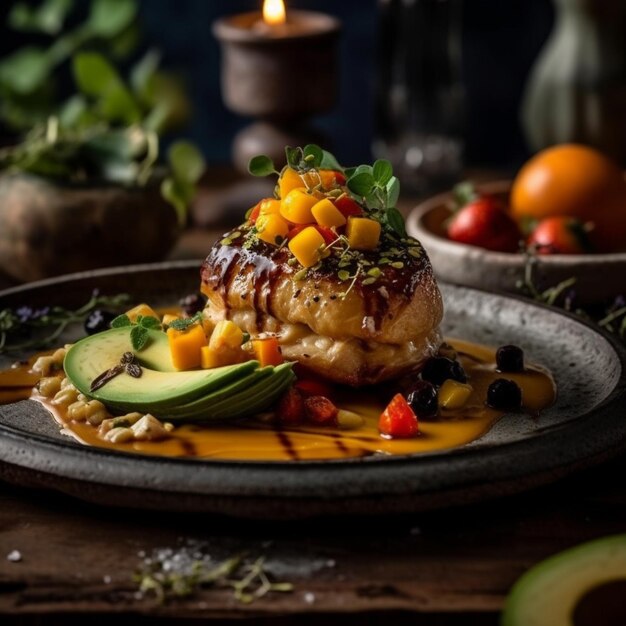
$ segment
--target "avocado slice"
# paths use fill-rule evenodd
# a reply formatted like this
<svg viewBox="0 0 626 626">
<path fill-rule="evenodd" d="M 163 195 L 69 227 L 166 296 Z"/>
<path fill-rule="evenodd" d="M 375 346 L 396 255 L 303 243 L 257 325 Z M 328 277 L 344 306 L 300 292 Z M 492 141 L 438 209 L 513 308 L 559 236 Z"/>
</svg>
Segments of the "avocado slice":
<svg viewBox="0 0 626 626">
<path fill-rule="evenodd" d="M 621 626 L 626 622 L 626 535 L 617 535 L 586 543 L 558 554 L 542 562 L 525 573 L 514 586 L 506 602 L 501 623 L 505 626 Z"/>
<path fill-rule="evenodd" d="M 118 364 L 123 352 L 133 352 L 128 328 L 118 328 L 93 335 L 78 342 L 68 350 L 64 364 L 66 374 L 79 391 L 90 397 L 98 399 L 108 406 L 121 411 L 134 411 L 149 412 L 158 417 L 175 418 L 174 412 L 197 401 L 202 406 L 195 408 L 188 406 L 179 419 L 213 419 L 210 400 L 211 394 L 216 393 L 216 401 L 232 406 L 231 397 L 240 399 L 246 396 L 248 386 L 273 377 L 276 369 L 271 367 L 260 369 L 257 360 L 234 365 L 205 370 L 175 371 L 172 364 L 166 335 L 160 331 L 150 330 L 148 345 L 135 356 L 142 367 L 141 378 L 134 378 L 124 373 L 117 376 L 94 392 L 90 391 L 91 382 L 103 372 Z M 254 411 L 264 410 L 275 399 L 276 395 L 264 394 L 256 402 Z M 231 417 L 239 414 L 234 407 L 220 413 Z M 286 364 L 289 370 L 289 380 L 293 376 L 290 364 Z M 284 369 L 277 376 L 282 380 Z M 230 385 L 232 391 L 224 392 Z"/>
<path fill-rule="evenodd" d="M 227 386 L 192 403 L 171 409 L 167 414 L 167 418 L 171 421 L 195 421 L 224 420 L 246 416 L 257 413 L 266 409 L 274 403 L 287 389 L 292 383 L 295 378 L 290 364 L 286 363 L 276 367 L 269 366 L 258 370 L 251 375 Z"/>
</svg>

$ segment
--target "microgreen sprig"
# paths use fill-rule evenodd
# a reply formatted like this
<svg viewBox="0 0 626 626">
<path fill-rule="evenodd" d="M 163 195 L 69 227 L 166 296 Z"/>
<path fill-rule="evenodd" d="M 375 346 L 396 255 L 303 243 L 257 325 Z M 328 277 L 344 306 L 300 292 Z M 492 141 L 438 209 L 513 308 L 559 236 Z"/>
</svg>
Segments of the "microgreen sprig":
<svg viewBox="0 0 626 626">
<path fill-rule="evenodd" d="M 117 328 L 130 327 L 130 338 L 133 349 L 139 351 L 145 347 L 149 338 L 149 330 L 160 330 L 162 327 L 160 320 L 153 316 L 148 316 L 138 315 L 133 322 L 125 313 L 113 319 L 111 323 L 111 328 Z"/>
<path fill-rule="evenodd" d="M 360 165 L 355 168 L 349 168 L 344 171 L 348 177 L 346 184 L 351 193 L 371 210 L 373 217 L 389 230 L 400 237 L 406 237 L 404 219 L 396 207 L 400 190 L 399 180 L 393 174 L 392 166 L 387 160 L 379 159 L 372 165 Z"/>
<path fill-rule="evenodd" d="M 88 315 L 96 309 L 118 309 L 129 301 L 128 294 L 119 294 L 112 296 L 101 296 L 98 291 L 94 291 L 88 302 L 76 310 L 70 310 L 59 306 L 47 307 L 36 309 L 26 306 L 15 309 L 7 308 L 0 310 L 0 353 L 31 349 L 38 349 L 47 347 L 54 344 L 70 323 L 83 323 Z"/>
<path fill-rule="evenodd" d="M 314 144 L 308 144 L 304 148 L 287 146 L 285 150 L 286 156 L 287 166 L 301 173 L 305 173 L 312 170 L 329 169 L 344 172 L 334 155 Z M 251 159 L 248 166 L 248 172 L 254 176 L 261 177 L 269 176 L 273 174 L 280 175 L 272 159 L 265 155 L 258 155 Z"/>
</svg>

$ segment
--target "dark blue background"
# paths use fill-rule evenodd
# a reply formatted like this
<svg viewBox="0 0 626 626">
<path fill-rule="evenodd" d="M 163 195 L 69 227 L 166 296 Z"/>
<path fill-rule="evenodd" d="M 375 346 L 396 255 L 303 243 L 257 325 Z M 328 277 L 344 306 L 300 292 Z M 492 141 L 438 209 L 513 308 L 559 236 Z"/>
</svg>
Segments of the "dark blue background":
<svg viewBox="0 0 626 626">
<path fill-rule="evenodd" d="M 463 76 L 467 97 L 466 153 L 468 164 L 512 167 L 521 162 L 527 154 L 518 124 L 520 95 L 530 66 L 551 28 L 553 16 L 550 0 L 465 0 L 463 22 Z M 145 47 L 152 45 L 162 49 L 164 66 L 181 74 L 185 80 L 194 104 L 194 114 L 186 133 L 201 146 L 209 162 L 229 161 L 229 146 L 234 133 L 248 122 L 228 112 L 222 104 L 219 89 L 219 48 L 211 33 L 211 24 L 218 16 L 261 8 L 261 0 L 142 0 L 141 11 Z M 342 20 L 344 27 L 341 45 L 341 97 L 335 111 L 317 121 L 335 137 L 335 150 L 345 163 L 368 160 L 374 131 L 373 108 L 374 82 L 376 78 L 377 6 L 375 0 L 287 0 L 287 7 L 311 9 L 334 14 Z M 24 36 L 3 28 L 0 44 L 0 54 L 5 54 L 25 42 Z M 0 14 L 6 13 L 9 3 L 3 3 Z"/>
</svg>

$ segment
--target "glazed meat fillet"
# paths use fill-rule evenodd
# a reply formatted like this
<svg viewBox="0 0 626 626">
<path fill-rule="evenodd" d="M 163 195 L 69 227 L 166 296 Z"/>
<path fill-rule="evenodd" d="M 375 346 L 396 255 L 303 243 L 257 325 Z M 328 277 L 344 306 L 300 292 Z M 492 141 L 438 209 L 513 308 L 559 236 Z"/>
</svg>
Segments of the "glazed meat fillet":
<svg viewBox="0 0 626 626">
<path fill-rule="evenodd" d="M 212 248 L 201 269 L 201 290 L 208 298 L 205 314 L 213 322 L 228 318 L 253 337 L 270 333 L 277 336 L 284 356 L 333 381 L 354 386 L 378 383 L 418 370 L 426 359 L 435 353 L 440 343 L 439 325 L 442 317 L 442 301 L 428 258 L 418 241 L 384 233 L 377 248 L 370 251 L 348 250 L 330 255 L 315 267 L 303 271 L 293 260 L 286 246 L 271 246 L 239 229 L 228 234 Z"/>
</svg>

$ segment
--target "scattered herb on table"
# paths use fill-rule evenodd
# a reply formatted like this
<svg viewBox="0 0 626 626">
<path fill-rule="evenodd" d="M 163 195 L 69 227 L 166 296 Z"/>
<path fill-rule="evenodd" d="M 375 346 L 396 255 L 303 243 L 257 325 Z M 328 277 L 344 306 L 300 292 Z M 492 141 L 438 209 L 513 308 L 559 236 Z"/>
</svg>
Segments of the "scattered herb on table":
<svg viewBox="0 0 626 626">
<path fill-rule="evenodd" d="M 83 323 L 90 313 L 98 309 L 118 309 L 129 301 L 128 294 L 119 294 L 112 296 L 104 296 L 95 291 L 89 301 L 75 311 L 58 306 L 35 308 L 28 306 L 23 306 L 15 309 L 7 308 L 0 310 L 0 354 L 8 352 L 30 349 L 40 349 L 52 346 L 69 325 L 75 323 Z"/>
<path fill-rule="evenodd" d="M 134 578 L 135 582 L 139 584 L 139 594 L 154 596 L 159 603 L 163 603 L 170 599 L 190 596 L 202 589 L 212 588 L 217 589 L 229 588 L 233 590 L 234 597 L 237 601 L 248 604 L 272 592 L 293 592 L 293 584 L 286 582 L 273 582 L 265 568 L 265 557 L 260 557 L 252 561 L 246 558 L 246 554 L 240 554 L 218 563 L 207 562 L 206 559 L 196 559 L 189 562 L 183 561 L 182 565 L 176 560 L 176 555 L 170 559 L 153 558 L 144 560 L 141 568 Z M 177 561 L 177 566 L 172 565 Z"/>
</svg>

